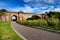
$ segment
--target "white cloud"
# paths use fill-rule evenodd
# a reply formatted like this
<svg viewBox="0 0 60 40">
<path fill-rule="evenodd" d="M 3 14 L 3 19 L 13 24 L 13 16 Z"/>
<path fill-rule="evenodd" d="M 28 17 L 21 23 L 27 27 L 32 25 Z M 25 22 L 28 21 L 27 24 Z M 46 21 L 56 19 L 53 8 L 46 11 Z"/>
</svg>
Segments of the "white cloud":
<svg viewBox="0 0 60 40">
<path fill-rule="evenodd" d="M 30 2 L 32 0 L 24 0 L 24 2 Z"/>
<path fill-rule="evenodd" d="M 42 13 L 49 12 L 54 10 L 54 6 L 50 6 L 50 8 L 46 10 L 41 11 L 40 13 Z"/>
<path fill-rule="evenodd" d="M 48 8 L 48 6 L 41 6 L 40 9 L 44 10 Z"/>
<path fill-rule="evenodd" d="M 27 3 L 27 5 L 35 7 L 47 6 L 48 5 L 44 3 L 49 2 L 47 3 L 52 2 L 54 2 L 52 0 L 46 1 L 48 0 L 29 0 Z M 26 1 L 27 0 L 23 1 L 26 2 Z"/>
<path fill-rule="evenodd" d="M 21 7 L 20 9 L 24 12 L 32 12 L 34 10 L 29 6 L 25 5 L 25 7 Z"/>
<path fill-rule="evenodd" d="M 39 13 L 37 14 L 48 12 L 53 10 L 54 8 L 54 6 L 50 6 L 50 8 L 46 10 L 43 10 L 47 8 L 46 6 L 44 7 L 37 8 L 39 7 L 37 7 L 33 8 L 27 5 L 24 6 L 26 7 L 20 7 L 10 8 L 9 10 L 16 12 L 20 11 L 20 10 L 24 12 L 31 13 Z"/>
<path fill-rule="evenodd" d="M 7 8 L 7 10 L 14 12 L 16 12 L 20 11 L 20 7 L 18 5 L 17 7 L 11 8 Z"/>
<path fill-rule="evenodd" d="M 39 8 L 31 8 L 30 6 L 26 5 L 24 6 L 26 7 L 21 7 L 20 10 L 24 11 L 22 12 L 34 13 L 34 9 L 35 10 Z"/>
<path fill-rule="evenodd" d="M 51 3 L 55 1 L 53 0 L 22 0 L 25 2 L 42 2 L 40 1 Z"/>
<path fill-rule="evenodd" d="M 17 7 L 12 9 L 16 11 L 17 10 L 18 11 L 22 10 L 24 12 L 29 12 L 32 13 L 30 12 L 35 13 L 40 13 L 38 14 L 47 12 L 52 11 L 60 11 L 60 8 L 55 8 L 54 5 L 43 4 L 43 1 L 45 3 L 49 3 L 53 4 L 57 1 L 51 0 L 24 0 L 24 2 L 27 2 L 27 6 L 26 4 L 25 7 Z M 33 6 L 35 8 L 30 7 Z M 29 6 L 28 7 L 28 5 L 29 5 Z"/>
<path fill-rule="evenodd" d="M 34 9 L 35 10 L 39 8 L 31 8 L 30 6 L 26 5 L 24 6 L 26 7 L 20 7 L 10 8 L 9 10 L 16 12 L 21 11 L 30 13 L 34 13 Z"/>
<path fill-rule="evenodd" d="M 50 4 L 53 4 L 51 5 L 55 4 L 56 1 L 54 0 L 28 0 L 27 5 L 35 7 L 46 6 Z M 26 0 L 23 1 L 26 2 Z"/>
<path fill-rule="evenodd" d="M 44 0 L 49 3 L 53 3 L 55 1 L 53 0 Z"/>
<path fill-rule="evenodd" d="M 45 13 L 46 12 L 49 11 L 54 8 L 54 6 L 48 6 L 47 4 L 46 6 L 43 5 L 43 6 L 39 5 L 39 3 L 34 6 L 34 8 L 32 8 L 30 6 L 26 6 L 23 10 L 26 9 L 25 12 L 29 12 L 29 11 L 34 13 L 39 13 L 40 14 L 40 13 Z M 36 6 L 40 6 L 40 7 L 36 7 Z M 33 5 L 32 3 L 31 5 Z M 29 9 L 27 10 L 27 9 Z M 30 10 L 28 11 L 28 10 Z M 48 8 L 49 8 L 49 9 Z M 46 9 L 47 9 L 47 10 Z"/>
<path fill-rule="evenodd" d="M 17 12 L 20 11 L 20 10 L 24 12 L 28 12 L 28 13 L 40 13 L 41 12 L 47 11 L 43 9 L 46 9 L 47 7 L 46 6 L 45 7 L 40 7 L 39 9 L 38 7 L 33 8 L 27 5 L 25 5 L 25 7 L 15 7 L 15 8 L 11 8 L 9 10 Z M 53 7 L 52 5 L 50 9 L 52 9 Z M 43 11 L 42 11 L 43 10 Z"/>
<path fill-rule="evenodd" d="M 38 14 L 47 12 L 52 11 L 60 11 L 60 8 L 56 8 L 53 6 L 46 6 L 36 7 L 32 8 L 31 6 L 25 5 L 25 7 L 19 7 L 19 6 L 14 8 L 10 8 L 9 10 L 17 12 L 21 10 L 21 11 L 31 13 L 37 13 Z M 48 7 L 49 7 L 49 8 L 48 9 Z M 45 11 L 45 9 L 46 9 L 46 10 Z"/>
<path fill-rule="evenodd" d="M 48 1 L 48 0 L 23 0 L 24 2 L 33 2 L 34 1 L 34 2 L 40 2 L 40 1 Z M 49 0 L 50 1 L 50 0 Z"/>
<path fill-rule="evenodd" d="M 41 11 L 40 13 L 50 12 L 51 11 L 60 12 L 60 8 L 54 8 L 52 5 L 49 9 Z"/>
<path fill-rule="evenodd" d="M 52 11 L 60 12 L 60 8 L 56 8 Z"/>
</svg>

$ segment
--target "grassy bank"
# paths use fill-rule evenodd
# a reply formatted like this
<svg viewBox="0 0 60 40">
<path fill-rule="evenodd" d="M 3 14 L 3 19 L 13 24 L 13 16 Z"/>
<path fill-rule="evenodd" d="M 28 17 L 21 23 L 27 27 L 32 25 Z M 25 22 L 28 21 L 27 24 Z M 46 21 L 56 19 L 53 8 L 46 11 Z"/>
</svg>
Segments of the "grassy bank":
<svg viewBox="0 0 60 40">
<path fill-rule="evenodd" d="M 24 40 L 18 36 L 13 30 L 11 27 L 11 23 L 10 22 L 6 22 L 4 23 L 0 23 L 0 40 Z"/>
<path fill-rule="evenodd" d="M 48 18 L 50 19 L 43 19 L 35 20 L 31 20 L 19 21 L 17 22 L 23 25 L 28 26 L 35 28 L 43 28 L 51 30 L 59 31 L 60 33 L 60 20 L 58 19 L 52 18 Z"/>
</svg>

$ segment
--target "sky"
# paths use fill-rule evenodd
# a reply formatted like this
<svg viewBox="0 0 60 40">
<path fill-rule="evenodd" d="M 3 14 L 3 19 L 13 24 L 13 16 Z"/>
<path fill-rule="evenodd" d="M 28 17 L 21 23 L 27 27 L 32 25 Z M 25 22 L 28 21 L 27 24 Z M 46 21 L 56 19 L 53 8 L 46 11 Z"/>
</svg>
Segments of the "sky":
<svg viewBox="0 0 60 40">
<path fill-rule="evenodd" d="M 21 11 L 30 13 L 34 13 L 38 14 L 47 12 L 51 11 L 55 11 L 60 12 L 60 0 L 0 0 L 0 9 L 5 9 L 9 11 L 16 12 Z"/>
</svg>

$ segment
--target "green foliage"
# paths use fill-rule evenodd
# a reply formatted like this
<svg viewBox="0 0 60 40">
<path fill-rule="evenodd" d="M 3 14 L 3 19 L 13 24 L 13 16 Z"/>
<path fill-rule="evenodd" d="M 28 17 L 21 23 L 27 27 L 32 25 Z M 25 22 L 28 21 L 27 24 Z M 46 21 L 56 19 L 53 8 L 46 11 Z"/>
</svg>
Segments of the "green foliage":
<svg viewBox="0 0 60 40">
<path fill-rule="evenodd" d="M 60 20 L 57 18 L 48 18 L 47 20 L 48 26 L 52 27 L 50 28 L 59 29 L 60 31 Z"/>
<path fill-rule="evenodd" d="M 55 26 L 59 24 L 59 19 L 55 18 L 48 18 L 47 21 L 48 21 L 48 25 L 51 24 L 50 27 L 51 25 Z"/>
<path fill-rule="evenodd" d="M 51 17 L 60 19 L 60 12 L 50 12 L 48 13 L 46 12 L 47 15 L 50 19 Z"/>
<path fill-rule="evenodd" d="M 60 31 L 60 12 L 51 12 L 47 13 L 46 11 L 46 13 L 48 17 L 47 19 L 40 19 L 38 16 L 34 15 L 30 18 L 32 19 L 31 21 L 29 17 L 29 20 L 22 21 L 18 21 L 20 24 L 33 27 L 38 28 L 44 28 L 52 30 L 54 30 L 58 31 L 56 30 Z M 39 20 L 34 20 L 37 19 Z"/>
<path fill-rule="evenodd" d="M 0 23 L 0 40 L 24 40 L 16 34 L 11 27 L 11 23 L 10 22 L 6 22 L 4 23 Z"/>
<path fill-rule="evenodd" d="M 20 24 L 29 26 L 36 27 L 34 26 L 39 26 L 43 27 L 47 26 L 47 21 L 43 19 L 38 19 L 40 20 L 30 20 L 22 21 L 18 21 Z"/>
<path fill-rule="evenodd" d="M 36 28 L 40 27 L 38 28 L 44 28 L 52 30 L 60 30 L 60 20 L 56 18 L 49 18 L 47 19 L 41 19 L 35 20 L 31 20 L 19 21 L 18 22 L 23 25 L 30 26 Z"/>
</svg>

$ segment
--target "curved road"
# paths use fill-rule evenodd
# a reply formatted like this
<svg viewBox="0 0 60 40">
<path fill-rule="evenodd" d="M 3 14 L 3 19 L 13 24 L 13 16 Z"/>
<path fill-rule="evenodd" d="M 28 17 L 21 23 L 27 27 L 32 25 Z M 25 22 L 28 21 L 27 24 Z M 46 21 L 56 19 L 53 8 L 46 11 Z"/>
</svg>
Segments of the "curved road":
<svg viewBox="0 0 60 40">
<path fill-rule="evenodd" d="M 60 40 L 60 34 L 50 32 L 42 30 L 40 30 L 28 27 L 20 25 L 15 22 L 12 22 L 12 27 L 19 33 L 29 40 Z"/>
</svg>

